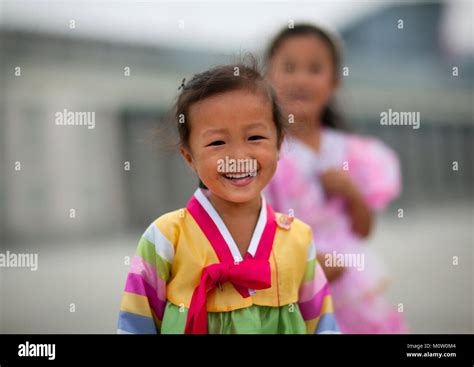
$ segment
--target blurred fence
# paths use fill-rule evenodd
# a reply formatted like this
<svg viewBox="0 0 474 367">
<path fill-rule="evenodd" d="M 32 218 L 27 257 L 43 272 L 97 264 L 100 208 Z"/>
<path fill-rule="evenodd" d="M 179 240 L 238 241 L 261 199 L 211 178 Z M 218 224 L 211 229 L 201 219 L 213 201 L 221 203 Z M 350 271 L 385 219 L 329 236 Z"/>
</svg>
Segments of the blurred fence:
<svg viewBox="0 0 474 367">
<path fill-rule="evenodd" d="M 357 124 L 356 130 L 362 133 L 377 136 L 396 151 L 399 157 L 402 170 L 403 188 L 402 196 L 396 201 L 396 205 L 421 205 L 428 201 L 465 200 L 469 198 L 472 200 L 474 192 L 474 166 L 473 162 L 474 152 L 474 125 L 453 123 L 441 124 L 425 124 L 419 129 L 414 131 L 408 127 L 392 127 L 382 128 L 375 123 Z"/>
</svg>

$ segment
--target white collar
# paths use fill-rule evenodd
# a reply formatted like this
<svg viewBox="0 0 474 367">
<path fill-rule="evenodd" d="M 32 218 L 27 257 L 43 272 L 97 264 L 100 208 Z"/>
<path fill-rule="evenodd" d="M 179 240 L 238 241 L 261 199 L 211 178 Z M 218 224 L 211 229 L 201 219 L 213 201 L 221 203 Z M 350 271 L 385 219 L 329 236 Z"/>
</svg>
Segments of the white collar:
<svg viewBox="0 0 474 367">
<path fill-rule="evenodd" d="M 207 197 L 199 187 L 194 194 L 195 197 L 214 222 L 225 241 L 235 261 L 240 263 L 243 259 L 237 246 L 229 231 L 221 218 Z M 254 256 L 255 256 L 263 232 L 267 221 L 267 215 L 266 202 L 264 196 L 261 194 L 261 207 L 259 217 L 252 236 L 249 247 L 247 252 Z"/>
<path fill-rule="evenodd" d="M 345 138 L 344 133 L 330 128 L 322 128 L 321 133 L 320 149 L 318 153 L 297 139 L 290 136 L 285 140 L 285 151 L 298 158 L 298 160 L 303 166 L 309 168 L 305 171 L 310 175 L 335 167 L 342 167 L 345 155 Z"/>
</svg>

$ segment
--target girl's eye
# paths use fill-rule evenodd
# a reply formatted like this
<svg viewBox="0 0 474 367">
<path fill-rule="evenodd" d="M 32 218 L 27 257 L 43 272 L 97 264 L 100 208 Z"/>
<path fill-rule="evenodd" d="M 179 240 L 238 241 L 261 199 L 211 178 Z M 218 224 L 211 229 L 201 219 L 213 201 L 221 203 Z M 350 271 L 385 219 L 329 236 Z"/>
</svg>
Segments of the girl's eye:
<svg viewBox="0 0 474 367">
<path fill-rule="evenodd" d="M 216 140 L 218 141 L 214 141 L 207 145 L 208 146 L 217 146 L 225 144 L 225 142 L 221 140 Z"/>
<path fill-rule="evenodd" d="M 248 140 L 253 141 L 257 140 L 266 139 L 263 136 L 255 135 L 248 138 L 250 139 Z"/>
</svg>

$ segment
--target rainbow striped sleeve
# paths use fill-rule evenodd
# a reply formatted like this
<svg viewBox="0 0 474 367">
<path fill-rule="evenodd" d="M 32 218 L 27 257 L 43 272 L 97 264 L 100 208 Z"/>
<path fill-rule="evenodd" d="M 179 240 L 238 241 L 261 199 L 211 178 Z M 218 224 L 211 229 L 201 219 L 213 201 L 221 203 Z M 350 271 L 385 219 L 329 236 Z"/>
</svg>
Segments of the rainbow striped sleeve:
<svg viewBox="0 0 474 367">
<path fill-rule="evenodd" d="M 118 334 L 155 334 L 160 332 L 160 328 L 166 302 L 166 285 L 170 276 L 171 265 L 174 257 L 174 247 L 170 240 L 162 234 L 157 225 L 157 221 L 149 226 L 140 239 L 136 253 L 132 260 L 131 266 L 128 274 L 120 308 L 118 323 Z"/>
<path fill-rule="evenodd" d="M 316 258 L 316 249 L 313 241 L 309 248 L 305 274 L 302 284 L 299 291 L 299 298 L 298 305 L 301 313 L 306 324 L 308 334 L 340 333 L 333 311 L 333 306 L 328 283 L 322 268 Z"/>
</svg>

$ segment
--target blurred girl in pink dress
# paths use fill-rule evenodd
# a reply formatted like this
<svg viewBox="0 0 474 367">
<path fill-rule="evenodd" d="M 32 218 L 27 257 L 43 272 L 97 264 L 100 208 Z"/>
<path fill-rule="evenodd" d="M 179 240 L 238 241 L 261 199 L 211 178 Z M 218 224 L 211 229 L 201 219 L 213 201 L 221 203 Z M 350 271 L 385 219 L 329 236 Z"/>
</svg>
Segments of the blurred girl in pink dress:
<svg viewBox="0 0 474 367">
<path fill-rule="evenodd" d="M 379 260 L 363 245 L 372 228 L 374 212 L 385 208 L 400 192 L 400 170 L 396 154 L 384 144 L 376 139 L 344 132 L 341 128 L 341 123 L 332 105 L 332 100 L 340 83 L 341 56 L 336 42 L 330 34 L 312 25 L 296 25 L 280 32 L 271 43 L 267 53 L 267 77 L 274 87 L 289 123 L 289 133 L 282 150 L 277 171 L 266 191 L 266 197 L 276 210 L 297 216 L 311 226 L 319 253 L 319 260 L 331 285 L 336 317 L 343 333 L 407 333 L 406 327 L 401 313 L 384 299 L 382 294 L 388 279 Z"/>
</svg>

